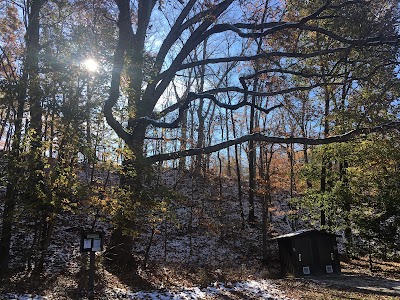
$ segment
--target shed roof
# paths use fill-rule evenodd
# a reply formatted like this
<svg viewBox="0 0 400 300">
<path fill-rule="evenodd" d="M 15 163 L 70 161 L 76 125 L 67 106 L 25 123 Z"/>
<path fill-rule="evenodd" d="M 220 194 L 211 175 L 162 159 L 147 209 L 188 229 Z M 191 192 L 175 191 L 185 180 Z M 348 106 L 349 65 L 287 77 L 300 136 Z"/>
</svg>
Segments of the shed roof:
<svg viewBox="0 0 400 300">
<path fill-rule="evenodd" d="M 280 239 L 289 238 L 297 236 L 307 235 L 308 234 L 315 233 L 332 236 L 339 236 L 339 235 L 327 232 L 314 229 L 307 229 L 305 230 L 301 230 L 294 232 L 282 235 L 272 238 L 272 240 Z"/>
</svg>

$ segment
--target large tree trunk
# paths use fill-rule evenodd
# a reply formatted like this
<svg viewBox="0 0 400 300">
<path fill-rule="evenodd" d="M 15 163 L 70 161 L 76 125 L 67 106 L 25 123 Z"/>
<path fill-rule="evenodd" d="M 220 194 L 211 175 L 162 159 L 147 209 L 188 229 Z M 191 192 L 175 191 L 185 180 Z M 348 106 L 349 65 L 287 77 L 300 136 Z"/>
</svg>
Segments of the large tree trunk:
<svg viewBox="0 0 400 300">
<path fill-rule="evenodd" d="M 39 53 L 40 49 L 39 38 L 39 31 L 40 27 L 39 18 L 40 9 L 47 0 L 41 0 L 32 2 L 29 18 L 29 30 L 27 30 L 28 44 L 32 47 L 27 49 L 27 68 L 29 79 L 29 103 L 30 121 L 29 125 L 30 135 L 29 172 L 29 183 L 32 188 L 32 199 L 36 204 L 38 208 L 42 210 L 42 219 L 41 223 L 42 229 L 42 233 L 39 248 L 40 254 L 37 266 L 35 269 L 35 273 L 42 273 L 46 252 L 50 240 L 52 229 L 51 220 L 52 204 L 41 198 L 40 193 L 45 190 L 43 178 L 43 174 L 44 164 L 42 156 L 42 118 L 43 114 L 42 103 L 42 91 L 40 86 L 39 69 Z"/>
<path fill-rule="evenodd" d="M 122 269 L 126 271 L 133 271 L 137 267 L 137 263 L 132 254 L 133 240 L 132 236 L 128 234 L 124 233 L 122 226 L 117 226 L 112 232 L 107 250 L 105 254 L 106 263 L 117 266 Z"/>
<path fill-rule="evenodd" d="M 146 127 L 136 126 L 132 135 L 133 139 L 130 145 L 129 150 L 130 154 L 125 157 L 123 163 L 123 168 L 124 170 L 120 180 L 120 187 L 126 190 L 129 196 L 125 201 L 131 201 L 133 206 L 136 201 L 146 201 L 146 199 L 142 199 L 142 195 L 143 185 L 146 179 L 146 177 L 151 171 L 151 167 L 144 158 L 143 153 L 144 139 Z M 137 263 L 132 253 L 133 243 L 133 236 L 128 232 L 132 230 L 139 230 L 136 226 L 141 225 L 122 216 L 123 214 L 130 213 L 125 211 L 117 218 L 117 224 L 112 232 L 110 240 L 105 256 L 108 263 L 115 265 L 128 271 L 133 271 L 137 268 Z"/>
<path fill-rule="evenodd" d="M 129 231 L 137 229 L 131 221 L 122 215 L 130 212 L 122 212 L 118 212 L 116 227 L 112 230 L 111 236 L 105 255 L 106 259 L 106 263 L 120 267 L 127 271 L 133 271 L 137 265 L 136 261 L 132 254 L 133 238 Z M 121 175 L 121 180 L 120 184 L 122 189 L 124 189 L 128 192 L 129 198 L 125 201 L 131 201 L 133 205 L 134 201 L 140 201 L 139 197 L 141 188 L 140 177 L 143 173 L 132 175 L 127 175 L 130 173 L 135 173 L 138 166 L 137 161 L 128 159 L 123 162 L 124 170 L 125 175 Z"/>
<path fill-rule="evenodd" d="M 143 164 L 143 149 L 146 127 L 143 123 L 136 124 L 134 119 L 149 115 L 145 113 L 149 110 L 148 103 L 143 99 L 141 99 L 141 87 L 143 76 L 143 63 L 144 41 L 151 11 L 156 2 L 152 1 L 139 1 L 138 8 L 138 17 L 140 22 L 135 35 L 132 28 L 130 3 L 129 0 L 116 0 L 119 11 L 118 21 L 119 33 L 118 43 L 114 56 L 114 66 L 109 98 L 106 102 L 104 108 L 104 113 L 108 123 L 125 142 L 125 146 L 130 149 L 130 153 L 124 156 L 123 166 L 124 171 L 121 176 L 120 187 L 126 190 L 128 197 L 125 201 L 135 201 L 142 186 L 142 178 L 146 171 L 141 165 Z M 117 213 L 117 224 L 112 233 L 111 238 L 106 254 L 107 261 L 122 266 L 133 267 L 132 252 L 132 246 L 133 240 L 131 235 L 127 234 L 125 228 L 133 227 L 122 211 Z M 128 93 L 128 123 L 127 130 L 114 118 L 112 108 L 119 97 L 121 76 L 125 63 L 125 59 L 129 60 L 126 70 L 128 77 L 129 86 Z"/>
</svg>

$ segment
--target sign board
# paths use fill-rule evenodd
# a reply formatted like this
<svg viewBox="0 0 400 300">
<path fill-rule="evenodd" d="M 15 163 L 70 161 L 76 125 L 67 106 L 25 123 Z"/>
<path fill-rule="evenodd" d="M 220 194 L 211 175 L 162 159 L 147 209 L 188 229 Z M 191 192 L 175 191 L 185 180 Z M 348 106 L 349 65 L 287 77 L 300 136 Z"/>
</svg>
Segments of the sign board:
<svg viewBox="0 0 400 300">
<path fill-rule="evenodd" d="M 102 251 L 103 249 L 103 233 L 101 232 L 83 232 L 81 235 L 81 239 L 80 248 L 81 252 L 95 252 Z"/>
</svg>

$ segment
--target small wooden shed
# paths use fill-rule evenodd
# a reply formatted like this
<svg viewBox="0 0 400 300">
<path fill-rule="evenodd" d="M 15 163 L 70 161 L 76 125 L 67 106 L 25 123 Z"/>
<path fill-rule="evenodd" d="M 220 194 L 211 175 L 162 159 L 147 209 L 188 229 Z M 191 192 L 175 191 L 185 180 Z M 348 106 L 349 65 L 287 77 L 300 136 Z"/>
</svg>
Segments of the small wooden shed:
<svg viewBox="0 0 400 300">
<path fill-rule="evenodd" d="M 338 236 L 324 231 L 314 230 L 303 230 L 279 236 L 274 238 L 278 242 L 282 274 L 289 276 L 300 277 L 310 275 L 341 274 L 340 265 L 336 237 Z"/>
</svg>

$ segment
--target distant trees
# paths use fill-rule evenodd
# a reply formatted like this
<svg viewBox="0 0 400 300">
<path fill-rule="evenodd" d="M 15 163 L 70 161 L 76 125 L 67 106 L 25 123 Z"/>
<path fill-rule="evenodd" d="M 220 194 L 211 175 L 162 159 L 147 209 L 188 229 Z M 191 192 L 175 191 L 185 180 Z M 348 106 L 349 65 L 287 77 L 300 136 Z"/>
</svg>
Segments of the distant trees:
<svg viewBox="0 0 400 300">
<path fill-rule="evenodd" d="M 318 178 L 318 170 L 324 157 L 332 162 L 332 167 L 327 173 L 327 178 L 332 184 L 332 188 L 328 191 L 321 193 L 314 188 L 308 190 L 300 200 L 300 207 L 308 209 L 311 219 L 315 219 L 315 205 L 318 204 L 326 210 L 328 221 L 326 227 L 332 230 L 343 230 L 352 229 L 346 235 L 346 252 L 351 257 L 359 253 L 367 253 L 372 252 L 385 259 L 389 256 L 393 256 L 398 246 L 399 233 L 398 229 L 399 219 L 397 183 L 399 159 L 397 146 L 398 132 L 389 134 L 384 137 L 373 134 L 357 142 L 325 146 L 313 152 L 313 158 L 305 173 L 312 182 Z"/>
<path fill-rule="evenodd" d="M 324 104 L 322 109 L 324 118 L 321 122 L 324 136 L 335 134 L 342 134 L 356 127 L 373 126 L 389 122 L 396 119 L 393 109 L 393 103 L 398 96 L 399 81 L 393 68 L 396 64 L 397 52 L 383 44 L 371 51 L 363 49 L 355 49 L 345 54 L 342 58 L 343 63 L 337 63 L 333 61 L 317 61 L 318 68 L 330 73 L 330 77 L 325 77 L 324 82 L 326 83 L 321 91 L 314 99 L 321 99 Z M 325 203 L 342 202 L 344 213 L 344 219 L 339 220 L 347 225 L 343 227 L 348 245 L 348 250 L 351 251 L 353 220 L 349 215 L 354 205 L 352 197 L 330 196 L 338 192 L 336 184 L 341 180 L 344 186 L 348 186 L 351 179 L 347 177 L 349 162 L 345 155 L 338 162 L 336 158 L 332 158 L 330 150 L 323 150 L 331 147 L 322 147 L 319 154 L 321 171 L 319 184 L 314 181 L 314 187 L 319 187 L 318 199 L 313 205 L 320 204 L 322 208 L 320 222 L 322 226 L 330 227 L 333 223 L 337 223 L 337 215 L 329 216 L 332 212 L 332 208 L 328 205 L 324 210 Z M 350 7 L 345 11 L 342 19 L 333 20 L 326 23 L 330 28 L 340 28 L 344 32 L 348 29 L 347 34 L 351 36 L 359 36 L 368 32 L 395 32 L 393 25 L 398 21 L 398 12 L 393 2 L 387 6 L 376 3 L 361 9 L 357 6 Z M 325 43 L 330 41 L 323 37 L 317 35 L 317 47 L 321 47 Z M 362 22 L 357 26 L 349 26 L 353 21 L 358 22 L 367 18 L 370 22 Z M 385 15 L 384 21 L 376 17 L 381 14 Z M 335 168 L 339 169 L 337 177 L 330 175 L 336 173 Z M 309 189 L 315 192 L 315 188 L 308 184 Z M 348 20 L 348 26 L 344 27 L 344 20 Z M 337 148 L 349 147 L 345 145 Z M 327 209 L 331 213 L 326 213 Z"/>
</svg>

